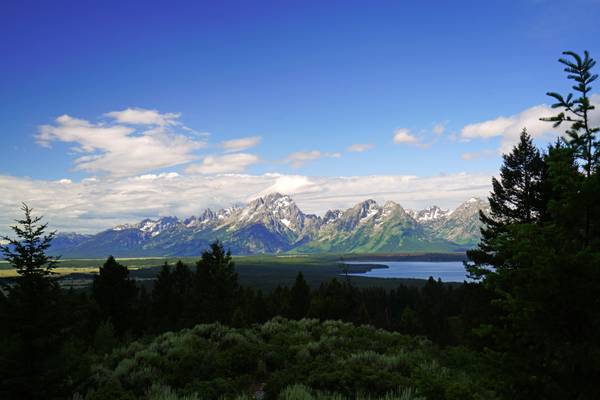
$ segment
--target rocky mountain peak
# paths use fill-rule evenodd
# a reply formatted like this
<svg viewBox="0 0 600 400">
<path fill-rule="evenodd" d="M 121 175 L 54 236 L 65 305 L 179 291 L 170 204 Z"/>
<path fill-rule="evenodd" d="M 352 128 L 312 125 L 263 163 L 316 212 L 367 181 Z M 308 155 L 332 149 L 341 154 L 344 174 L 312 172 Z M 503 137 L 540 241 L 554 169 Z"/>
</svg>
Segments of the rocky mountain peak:
<svg viewBox="0 0 600 400">
<path fill-rule="evenodd" d="M 436 221 L 445 218 L 450 215 L 451 211 L 447 209 L 443 209 L 436 205 L 434 205 L 427 208 L 417 211 L 412 209 L 409 213 L 414 219 L 420 222 L 427 222 Z"/>
<path fill-rule="evenodd" d="M 289 195 L 273 193 L 252 201 L 245 206 L 222 209 L 217 212 L 207 209 L 198 215 L 181 221 L 174 217 L 164 217 L 156 219 L 146 219 L 136 224 L 125 224 L 90 236 L 72 236 L 61 234 L 53 248 L 59 254 L 75 254 L 80 257 L 96 255 L 109 251 L 123 256 L 168 255 L 197 254 L 198 246 L 203 246 L 218 238 L 238 254 L 269 253 L 289 251 L 372 252 L 383 251 L 388 252 L 430 249 L 435 250 L 450 250 L 458 246 L 471 246 L 478 240 L 480 227 L 479 210 L 486 212 L 489 208 L 486 201 L 476 198 L 469 199 L 451 212 L 435 205 L 419 211 L 405 210 L 401 205 L 391 201 L 378 205 L 376 201 L 371 199 L 363 201 L 345 210 L 329 210 L 322 217 L 303 213 Z"/>
<path fill-rule="evenodd" d="M 488 201 L 477 197 L 473 197 L 459 205 L 452 213 L 453 214 L 464 212 L 470 212 L 471 210 L 478 209 L 486 210 L 489 206 Z"/>
</svg>

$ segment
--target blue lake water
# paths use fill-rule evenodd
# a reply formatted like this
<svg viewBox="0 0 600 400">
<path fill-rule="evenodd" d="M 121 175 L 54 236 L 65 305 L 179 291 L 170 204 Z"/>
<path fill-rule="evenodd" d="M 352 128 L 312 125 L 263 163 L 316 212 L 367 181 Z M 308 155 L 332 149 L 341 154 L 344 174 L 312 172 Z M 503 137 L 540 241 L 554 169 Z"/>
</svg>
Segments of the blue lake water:
<svg viewBox="0 0 600 400">
<path fill-rule="evenodd" d="M 428 279 L 430 276 L 437 280 L 438 278 L 445 282 L 461 282 L 468 280 L 464 266 L 461 261 L 436 262 L 424 261 L 356 261 L 352 262 L 344 262 L 347 264 L 363 264 L 387 266 L 389 268 L 376 268 L 364 273 L 349 274 L 355 276 L 381 278 L 405 278 Z"/>
</svg>

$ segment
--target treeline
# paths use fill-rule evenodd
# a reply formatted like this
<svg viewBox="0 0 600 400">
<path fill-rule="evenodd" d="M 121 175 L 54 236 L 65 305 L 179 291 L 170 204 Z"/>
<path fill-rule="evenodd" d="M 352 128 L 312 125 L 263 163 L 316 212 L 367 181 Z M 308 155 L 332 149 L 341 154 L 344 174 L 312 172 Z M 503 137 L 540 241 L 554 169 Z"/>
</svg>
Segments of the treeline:
<svg viewBox="0 0 600 400">
<path fill-rule="evenodd" d="M 461 285 L 447 285 L 431 278 L 421 287 L 399 285 L 396 289 L 370 288 L 358 288 L 348 279 L 333 279 L 312 289 L 299 272 L 292 287 L 280 286 L 268 292 L 240 286 L 231 255 L 216 241 L 193 268 L 179 261 L 174 265 L 164 264 L 149 294 L 127 276 L 127 268 L 110 257 L 101 269 L 93 284 L 90 301 L 97 306 L 96 323 L 110 323 L 119 337 L 153 334 L 193 327 L 197 324 L 218 322 L 236 327 L 244 327 L 256 323 L 263 323 L 277 316 L 295 320 L 310 318 L 325 320 L 338 320 L 377 327 L 404 333 L 425 335 L 442 344 L 462 343 L 466 340 L 472 327 L 478 326 L 486 317 L 484 308 L 476 305 L 488 302 L 490 297 L 480 285 L 469 283 Z"/>
<path fill-rule="evenodd" d="M 61 397 L 77 391 L 84 392 L 90 378 L 92 365 L 118 346 L 147 337 L 153 337 L 164 332 L 192 328 L 198 324 L 218 322 L 240 328 L 282 317 L 294 320 L 313 318 L 324 320 L 340 320 L 357 324 L 367 324 L 403 333 L 424 335 L 441 344 L 455 344 L 473 340 L 470 330 L 482 322 L 486 295 L 476 283 L 453 287 L 431 279 L 421 288 L 402 286 L 390 291 L 378 288 L 357 288 L 347 279 L 334 279 L 311 289 L 300 272 L 292 287 L 281 286 L 268 293 L 240 285 L 231 255 L 218 242 L 211 245 L 193 268 L 179 261 L 174 265 L 164 264 L 149 292 L 130 277 L 128 268 L 111 257 L 101 266 L 89 291 L 61 290 L 54 280 L 24 275 L 9 290 L 9 297 L 0 299 L 0 318 L 6 322 L 0 329 L 2 344 L 0 351 L 1 394 L 6 398 L 46 398 L 50 395 Z M 35 288 L 29 287 L 29 280 L 37 282 Z"/>
</svg>

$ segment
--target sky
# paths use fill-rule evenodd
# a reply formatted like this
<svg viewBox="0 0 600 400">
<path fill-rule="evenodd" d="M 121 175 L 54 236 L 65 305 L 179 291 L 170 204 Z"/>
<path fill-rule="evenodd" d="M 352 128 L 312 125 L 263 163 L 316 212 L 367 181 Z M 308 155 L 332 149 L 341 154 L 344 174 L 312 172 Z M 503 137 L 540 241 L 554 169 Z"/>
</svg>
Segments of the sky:
<svg viewBox="0 0 600 400">
<path fill-rule="evenodd" d="M 45 216 L 52 227 L 62 231 L 94 232 L 147 217 L 197 215 L 205 208 L 229 207 L 275 191 L 290 194 L 304 211 L 321 214 L 328 209 L 349 207 L 367 198 L 395 201 L 408 208 L 421 208 L 434 204 L 451 209 L 472 196 L 485 197 L 501 163 L 501 153 L 509 151 L 525 126 L 541 148 L 561 134 L 538 118 L 552 115 L 546 91 L 568 92 L 570 86 L 557 60 L 565 49 L 600 55 L 599 32 L 600 0 L 455 1 L 451 2 L 361 1 L 44 1 L 10 0 L 0 3 L 0 233 L 6 231 L 23 201 Z"/>
</svg>

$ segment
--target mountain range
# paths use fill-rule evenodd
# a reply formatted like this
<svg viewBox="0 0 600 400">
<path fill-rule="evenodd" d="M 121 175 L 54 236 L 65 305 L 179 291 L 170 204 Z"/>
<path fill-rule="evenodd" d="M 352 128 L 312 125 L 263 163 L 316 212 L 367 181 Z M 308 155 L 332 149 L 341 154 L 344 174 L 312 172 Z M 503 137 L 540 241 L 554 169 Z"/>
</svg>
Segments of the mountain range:
<svg viewBox="0 0 600 400">
<path fill-rule="evenodd" d="M 218 239 L 235 254 L 286 253 L 358 253 L 433 252 L 462 251 L 473 246 L 480 238 L 479 210 L 487 211 L 487 202 L 477 198 L 469 199 L 452 211 L 433 206 L 423 210 L 409 210 L 390 200 L 381 206 L 373 200 L 365 200 L 346 210 L 331 210 L 320 216 L 303 213 L 290 196 L 278 193 L 255 199 L 243 207 L 233 207 L 214 211 L 206 208 L 200 215 L 182 219 L 175 217 L 163 217 L 156 219 L 147 219 L 135 224 L 125 224 L 91 235 L 72 233 L 59 233 L 53 242 L 50 252 L 68 258 L 80 258 L 105 257 L 110 254 L 121 257 L 166 256 L 197 256 L 214 240 Z"/>
</svg>

